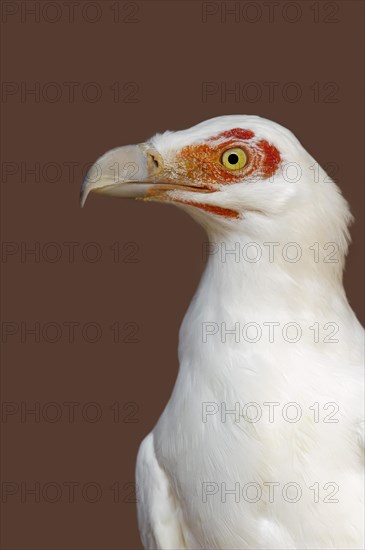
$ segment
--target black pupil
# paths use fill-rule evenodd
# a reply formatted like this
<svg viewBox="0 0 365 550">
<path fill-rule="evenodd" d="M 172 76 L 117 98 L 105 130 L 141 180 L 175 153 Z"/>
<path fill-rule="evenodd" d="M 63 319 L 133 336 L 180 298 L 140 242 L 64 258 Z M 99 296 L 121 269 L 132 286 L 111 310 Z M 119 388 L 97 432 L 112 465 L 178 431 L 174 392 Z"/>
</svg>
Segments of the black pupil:
<svg viewBox="0 0 365 550">
<path fill-rule="evenodd" d="M 228 158 L 229 163 L 233 165 L 237 164 L 239 159 L 237 154 L 232 153 L 232 154 L 229 155 Z"/>
</svg>

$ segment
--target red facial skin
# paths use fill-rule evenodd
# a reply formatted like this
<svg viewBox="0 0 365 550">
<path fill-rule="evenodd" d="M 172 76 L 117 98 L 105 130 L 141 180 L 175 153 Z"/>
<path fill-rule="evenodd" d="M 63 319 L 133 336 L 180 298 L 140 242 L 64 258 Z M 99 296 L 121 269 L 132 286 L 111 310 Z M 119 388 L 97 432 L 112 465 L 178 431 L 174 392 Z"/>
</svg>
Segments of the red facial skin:
<svg viewBox="0 0 365 550">
<path fill-rule="evenodd" d="M 195 182 L 209 189 L 215 189 L 217 185 L 237 183 L 249 176 L 253 179 L 267 179 L 275 173 L 281 161 L 280 153 L 274 146 L 265 140 L 255 140 L 253 131 L 237 128 L 221 133 L 204 143 L 184 147 L 177 156 L 176 163 L 176 171 L 178 175 L 186 180 Z M 231 148 L 242 148 L 247 155 L 247 163 L 242 169 L 232 170 L 226 169 L 220 161 L 224 151 Z"/>
<path fill-rule="evenodd" d="M 225 208 L 219 206 L 201 203 L 196 203 L 192 201 L 189 201 L 181 199 L 176 199 L 175 202 L 179 202 L 182 204 L 193 206 L 205 211 L 208 212 L 225 217 L 226 218 L 238 219 L 242 216 L 236 211 L 231 209 Z"/>
<path fill-rule="evenodd" d="M 176 182 L 187 185 L 191 191 L 199 192 L 215 192 L 223 185 L 228 185 L 240 182 L 246 179 L 257 180 L 270 178 L 277 170 L 281 161 L 280 152 L 268 141 L 255 139 L 255 135 L 252 131 L 239 128 L 235 128 L 216 135 L 203 143 L 187 146 L 181 149 L 174 160 L 171 183 L 177 189 Z M 233 148 L 242 148 L 247 156 L 247 161 L 244 167 L 238 170 L 231 170 L 223 165 L 221 161 L 224 151 Z M 233 210 L 213 205 L 191 201 L 174 197 L 174 201 L 184 203 L 227 218 L 240 218 L 240 214 Z M 165 195 L 166 189 L 159 189 L 152 191 L 151 195 L 162 197 L 161 192 Z"/>
<path fill-rule="evenodd" d="M 220 139 L 227 139 L 232 138 L 242 140 L 248 140 L 254 138 L 254 134 L 251 130 L 247 130 L 239 128 L 235 128 L 221 133 L 216 136 L 217 137 L 212 138 L 213 140 Z"/>
</svg>

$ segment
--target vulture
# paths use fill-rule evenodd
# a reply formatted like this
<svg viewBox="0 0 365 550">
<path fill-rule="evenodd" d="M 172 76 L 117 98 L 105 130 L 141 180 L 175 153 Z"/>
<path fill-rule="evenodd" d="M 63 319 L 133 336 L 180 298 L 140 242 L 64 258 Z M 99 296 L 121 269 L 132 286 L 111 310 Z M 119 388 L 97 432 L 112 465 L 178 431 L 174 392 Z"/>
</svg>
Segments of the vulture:
<svg viewBox="0 0 365 550">
<path fill-rule="evenodd" d="M 205 229 L 208 239 L 206 266 L 197 290 L 183 320 L 179 335 L 179 371 L 173 392 L 157 424 L 141 444 L 137 458 L 138 522 L 144 549 L 280 549 L 363 549 L 364 545 L 364 393 L 363 363 L 364 331 L 346 299 L 342 278 L 349 239 L 350 210 L 337 185 L 287 128 L 259 116 L 231 115 L 213 118 L 186 130 L 161 132 L 142 144 L 117 147 L 100 157 L 87 174 L 81 189 L 82 206 L 90 192 L 176 204 L 192 216 Z"/>
</svg>

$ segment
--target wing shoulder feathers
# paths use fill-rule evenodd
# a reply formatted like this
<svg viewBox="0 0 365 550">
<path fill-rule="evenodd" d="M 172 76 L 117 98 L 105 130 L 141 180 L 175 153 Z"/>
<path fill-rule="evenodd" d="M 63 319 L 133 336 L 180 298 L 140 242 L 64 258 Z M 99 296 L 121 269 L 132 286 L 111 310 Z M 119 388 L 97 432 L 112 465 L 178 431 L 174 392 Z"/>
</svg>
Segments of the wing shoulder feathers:
<svg viewBox="0 0 365 550">
<path fill-rule="evenodd" d="M 140 446 L 137 458 L 136 475 L 138 503 L 138 523 L 143 544 L 145 549 L 177 549 L 182 550 L 186 547 L 180 521 L 181 511 L 171 489 L 169 480 L 157 461 L 154 448 L 153 432 L 151 432 L 143 441 Z"/>
</svg>

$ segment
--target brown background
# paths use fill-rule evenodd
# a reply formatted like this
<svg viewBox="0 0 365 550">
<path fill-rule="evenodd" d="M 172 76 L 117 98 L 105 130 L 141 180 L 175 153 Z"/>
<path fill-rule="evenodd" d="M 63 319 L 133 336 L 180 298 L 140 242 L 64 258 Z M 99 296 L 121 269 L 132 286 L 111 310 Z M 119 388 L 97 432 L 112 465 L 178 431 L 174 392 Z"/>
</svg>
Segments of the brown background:
<svg viewBox="0 0 365 550">
<path fill-rule="evenodd" d="M 119 2 L 120 22 L 114 22 L 116 2 L 94 2 L 101 14 L 98 21 L 90 2 L 78 2 L 73 22 L 60 1 L 61 18 L 45 1 L 38 21 L 16 2 L 5 2 L 15 14 L 3 14 L 2 76 L 7 85 L 2 100 L 3 122 L 2 154 L 6 169 L 18 170 L 14 175 L 3 174 L 3 242 L 12 244 L 13 255 L 3 257 L 2 319 L 17 332 L 3 339 L 3 407 L 14 414 L 3 414 L 2 478 L 3 482 L 2 547 L 7 550 L 103 549 L 140 548 L 132 486 L 137 446 L 154 425 L 168 399 L 177 373 L 177 331 L 203 269 L 201 254 L 204 233 L 188 216 L 173 207 L 92 196 L 82 211 L 77 198 L 85 164 L 113 146 L 143 141 L 158 131 L 181 129 L 216 115 L 234 113 L 256 113 L 290 127 L 320 164 L 337 163 L 336 179 L 357 218 L 352 230 L 353 240 L 344 281 L 351 305 L 363 321 L 362 285 L 363 269 L 362 232 L 363 225 L 362 38 L 363 2 L 295 2 L 280 2 L 271 21 L 266 3 L 238 3 L 241 11 L 224 19 L 224 3 L 160 1 Z M 242 97 L 212 95 L 202 101 L 203 82 L 216 82 L 219 87 L 240 83 Z M 91 344 L 82 331 L 89 322 L 97 323 L 102 333 L 100 341 Z M 89 242 L 96 243 L 103 254 L 98 262 L 87 261 L 82 254 Z M 83 94 L 91 81 L 102 89 L 102 97 L 94 103 Z M 288 83 L 293 81 L 302 94 L 298 101 L 287 101 Z M 21 337 L 21 322 L 26 329 L 39 323 L 39 344 L 32 335 Z M 127 322 L 138 323 L 138 342 L 123 342 L 130 331 Z M 39 98 L 21 96 L 21 86 L 33 87 L 39 82 Z M 64 322 L 80 322 L 72 344 Z M 34 495 L 22 496 L 21 488 L 30 489 L 40 483 L 39 504 Z M 110 325 L 119 321 L 122 341 L 114 343 Z M 37 163 L 41 176 L 21 176 L 22 167 L 31 168 Z M 68 421 L 66 402 L 77 402 L 74 422 Z M 64 482 L 78 482 L 72 504 Z M 77 82 L 74 101 L 69 99 L 65 82 Z M 269 98 L 264 82 L 278 82 L 274 98 Z M 24 407 L 40 407 L 40 418 L 21 412 Z M 75 261 L 69 261 L 66 242 L 75 242 Z M 40 259 L 19 252 L 38 245 Z M 120 261 L 115 263 L 110 245 L 118 241 Z M 97 483 L 102 495 L 96 503 L 89 502 L 96 494 L 90 482 Z M 119 81 L 121 93 L 117 102 L 110 87 Z M 53 102 L 51 82 L 63 93 Z M 95 409 L 96 402 L 102 415 L 99 421 L 91 422 Z M 76 162 L 74 175 L 69 175 L 65 163 Z M 258 89 L 262 92 L 261 100 L 246 95 Z M 61 258 L 52 262 L 56 248 L 48 243 L 56 243 Z M 137 245 L 136 262 L 127 261 Z M 217 12 L 201 20 L 206 8 Z M 120 421 L 113 418 L 118 402 Z M 51 423 L 56 411 L 63 415 Z M 24 2 L 29 9 L 35 2 Z M 91 257 L 96 248 L 88 248 Z"/>
</svg>

